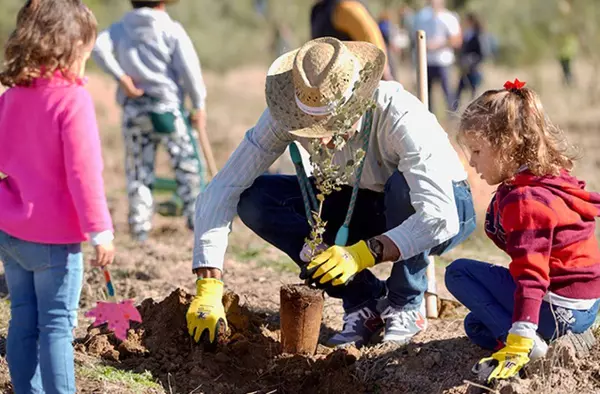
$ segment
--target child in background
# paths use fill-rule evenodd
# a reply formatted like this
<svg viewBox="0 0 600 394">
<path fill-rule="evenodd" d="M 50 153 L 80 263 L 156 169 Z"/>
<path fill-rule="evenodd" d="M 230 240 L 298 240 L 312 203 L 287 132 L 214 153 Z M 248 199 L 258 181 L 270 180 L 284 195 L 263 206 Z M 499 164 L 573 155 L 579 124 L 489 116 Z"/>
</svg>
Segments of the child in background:
<svg viewBox="0 0 600 394">
<path fill-rule="evenodd" d="M 470 163 L 489 185 L 499 185 L 487 211 L 485 226 L 486 233 L 512 260 L 508 268 L 468 259 L 455 260 L 446 270 L 446 284 L 449 291 L 470 310 L 464 322 L 467 335 L 474 343 L 484 348 L 496 351 L 491 357 L 482 359 L 474 366 L 474 372 L 489 383 L 517 375 L 521 368 L 531 360 L 544 356 L 547 349 L 546 342 L 570 332 L 577 334 L 586 332 L 593 324 L 600 305 L 600 252 L 595 235 L 595 218 L 600 215 L 600 194 L 585 190 L 585 183 L 571 175 L 573 157 L 568 152 L 569 147 L 562 131 L 552 124 L 544 110 L 538 96 L 516 79 L 504 85 L 504 89 L 487 91 L 468 106 L 461 118 L 459 140 L 471 155 Z"/>
<path fill-rule="evenodd" d="M 187 218 L 188 227 L 193 230 L 195 201 L 201 189 L 203 181 L 201 159 L 195 136 L 187 123 L 188 115 L 183 108 L 185 93 L 190 96 L 193 108 L 191 120 L 197 130 L 204 130 L 206 123 L 205 103 L 206 91 L 198 58 L 192 42 L 182 26 L 171 19 L 166 11 L 166 3 L 172 3 L 178 0 L 158 1 L 147 1 L 131 0 L 134 9 L 99 35 L 93 53 L 94 59 L 102 69 L 120 83 L 116 99 L 123 108 L 123 131 L 126 153 L 125 167 L 129 202 L 129 223 L 132 237 L 140 242 L 146 241 L 152 226 L 153 205 L 152 188 L 154 181 L 155 157 L 158 143 L 164 143 L 170 155 L 177 185 L 177 193 L 183 204 L 183 213 Z"/>
<path fill-rule="evenodd" d="M 473 100 L 476 96 L 477 91 L 482 82 L 483 77 L 482 75 L 481 66 L 485 58 L 489 51 L 484 34 L 482 24 L 478 16 L 474 13 L 467 13 L 465 20 L 465 27 L 463 31 L 462 47 L 459 52 L 458 60 L 459 66 L 459 83 L 456 91 L 454 105 L 454 111 L 458 110 L 462 93 L 468 87 L 470 90 L 470 100 Z"/>
<path fill-rule="evenodd" d="M 74 358 L 72 343 L 84 271 L 81 242 L 90 239 L 95 248 L 94 266 L 106 266 L 113 261 L 114 255 L 112 222 L 107 206 L 102 175 L 103 165 L 100 142 L 92 98 L 83 86 L 82 77 L 96 37 L 96 21 L 90 10 L 79 0 L 29 0 L 18 13 L 16 27 L 5 46 L 5 67 L 0 73 L 0 82 L 9 88 L 0 98 L 0 170 L 5 176 L 0 182 L 0 254 L 11 299 L 11 314 L 7 342 L 7 360 L 15 393 L 75 393 Z"/>
</svg>

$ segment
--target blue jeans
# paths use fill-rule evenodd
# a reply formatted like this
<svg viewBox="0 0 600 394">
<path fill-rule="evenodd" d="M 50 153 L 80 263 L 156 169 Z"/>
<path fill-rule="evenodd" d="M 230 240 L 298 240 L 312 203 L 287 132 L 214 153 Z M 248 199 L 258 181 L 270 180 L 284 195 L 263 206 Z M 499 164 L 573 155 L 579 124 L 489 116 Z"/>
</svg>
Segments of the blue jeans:
<svg viewBox="0 0 600 394">
<path fill-rule="evenodd" d="M 504 267 L 467 259 L 458 259 L 447 267 L 445 277 L 446 287 L 470 312 L 465 319 L 464 324 L 467 336 L 476 344 L 486 349 L 495 350 L 500 342 L 504 342 L 512 325 L 512 316 L 514 308 L 514 297 L 516 285 L 508 269 Z M 600 301 L 596 302 L 593 307 L 588 310 L 581 310 L 569 309 L 552 305 L 544 301 L 541 306 L 538 327 L 538 334 L 547 341 L 552 340 L 570 331 L 574 333 L 580 333 L 592 326 L 600 305 Z"/>
<path fill-rule="evenodd" d="M 458 111 L 460 103 L 460 99 L 463 92 L 467 87 L 470 89 L 470 100 L 475 99 L 478 87 L 481 85 L 483 77 L 481 72 L 476 68 L 472 68 L 467 73 L 461 74 L 454 101 L 453 106 L 453 111 Z"/>
<path fill-rule="evenodd" d="M 452 110 L 454 107 L 454 98 L 453 93 L 450 87 L 449 74 L 450 66 L 436 66 L 430 65 L 427 67 L 428 73 L 428 89 L 429 105 L 429 109 L 433 114 L 434 108 L 432 96 L 432 88 L 435 82 L 439 81 L 441 85 L 446 103 L 447 110 Z"/>
<path fill-rule="evenodd" d="M 345 311 L 351 312 L 387 294 L 388 302 L 397 308 L 418 309 L 427 288 L 426 268 L 429 254 L 438 255 L 451 249 L 471 234 L 475 227 L 475 214 L 470 190 L 466 182 L 455 184 L 454 191 L 460 223 L 460 231 L 456 236 L 429 251 L 424 252 L 394 265 L 389 279 L 385 282 L 380 280 L 369 270 L 365 270 L 356 275 L 346 286 L 332 287 L 326 291 L 329 296 L 342 299 Z M 259 236 L 285 253 L 300 266 L 306 265 L 300 258 L 300 253 L 310 230 L 306 217 L 300 187 L 296 176 L 276 175 L 264 175 L 257 178 L 253 185 L 242 193 L 238 207 L 238 213 L 242 221 Z M 396 171 L 386 183 L 384 194 L 364 189 L 359 190 L 353 217 L 349 227 L 349 245 L 381 234 L 399 225 L 415 212 L 410 202 L 410 189 L 403 175 Z M 329 245 L 333 245 L 336 233 L 344 221 L 351 194 L 351 187 L 344 187 L 341 191 L 332 193 L 325 199 L 322 215 L 327 224 L 323 241 Z"/>
<path fill-rule="evenodd" d="M 7 359 L 11 378 L 15 393 L 35 393 L 58 394 L 75 393 L 74 356 L 72 344 L 73 338 L 72 332 L 77 322 L 77 313 L 83 277 L 83 261 L 80 244 L 58 245 L 40 244 L 23 241 L 0 231 L 0 258 L 4 263 L 5 274 L 11 300 L 11 316 L 7 340 Z"/>
</svg>

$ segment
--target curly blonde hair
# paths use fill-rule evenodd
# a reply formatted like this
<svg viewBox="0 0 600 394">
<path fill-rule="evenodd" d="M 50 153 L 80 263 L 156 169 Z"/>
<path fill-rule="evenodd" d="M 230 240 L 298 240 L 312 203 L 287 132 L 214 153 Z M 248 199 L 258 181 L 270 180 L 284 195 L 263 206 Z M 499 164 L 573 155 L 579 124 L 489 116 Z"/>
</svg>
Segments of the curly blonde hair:
<svg viewBox="0 0 600 394">
<path fill-rule="evenodd" d="M 80 56 L 82 46 L 95 42 L 97 31 L 97 22 L 92 12 L 85 6 L 81 0 L 28 0 L 20 10 L 17 16 L 16 27 L 10 36 L 5 46 L 4 66 L 0 74 L 0 83 L 6 87 L 21 86 L 29 86 L 34 79 L 40 77 L 48 77 L 58 70 L 67 78 L 73 79 L 71 69 Z"/>
<path fill-rule="evenodd" d="M 537 176 L 552 175 L 558 175 L 562 169 L 571 170 L 576 156 L 576 150 L 568 141 L 562 130 L 551 122 L 544 110 L 540 98 L 533 90 L 524 87 L 520 89 L 510 89 L 488 90 L 468 105 L 461 117 L 457 140 L 463 144 L 466 135 L 485 140 L 498 150 L 499 156 L 503 162 L 499 163 L 511 176 L 515 174 L 521 166 L 526 165 L 531 172 Z"/>
</svg>

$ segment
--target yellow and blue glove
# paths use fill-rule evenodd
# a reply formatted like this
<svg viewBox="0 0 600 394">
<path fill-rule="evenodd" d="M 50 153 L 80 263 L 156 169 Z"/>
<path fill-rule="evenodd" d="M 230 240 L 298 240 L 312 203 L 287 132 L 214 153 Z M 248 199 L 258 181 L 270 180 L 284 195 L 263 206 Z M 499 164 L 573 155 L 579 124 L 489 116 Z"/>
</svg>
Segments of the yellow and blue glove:
<svg viewBox="0 0 600 394">
<path fill-rule="evenodd" d="M 193 337 L 196 342 L 200 342 L 202 340 L 208 349 L 215 349 L 218 341 L 218 335 L 221 328 L 227 329 L 228 326 L 222 301 L 224 284 L 221 280 L 210 278 L 204 279 L 198 279 L 196 283 L 197 287 L 197 293 L 189 307 L 186 316 L 188 331 L 189 335 Z"/>
<path fill-rule="evenodd" d="M 339 246 L 332 246 L 316 256 L 312 260 L 307 266 L 303 268 L 300 277 L 307 280 L 318 287 L 322 287 L 328 285 L 338 286 L 347 284 L 356 274 L 365 269 L 375 265 L 375 259 L 364 240 L 353 245 L 345 247 Z"/>
<path fill-rule="evenodd" d="M 472 371 L 478 376 L 481 382 L 489 385 L 494 384 L 496 380 L 508 379 L 517 376 L 521 370 L 530 360 L 529 356 L 534 346 L 534 341 L 533 339 L 510 333 L 509 332 L 505 346 L 490 357 L 481 359 L 474 367 Z"/>
</svg>

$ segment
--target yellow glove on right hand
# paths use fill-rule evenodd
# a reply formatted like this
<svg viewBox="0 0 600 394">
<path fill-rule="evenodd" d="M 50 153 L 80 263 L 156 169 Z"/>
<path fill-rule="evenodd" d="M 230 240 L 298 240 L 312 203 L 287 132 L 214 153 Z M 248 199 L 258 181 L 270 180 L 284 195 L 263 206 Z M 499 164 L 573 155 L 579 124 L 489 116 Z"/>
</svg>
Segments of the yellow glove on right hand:
<svg viewBox="0 0 600 394">
<path fill-rule="evenodd" d="M 300 278 L 307 279 L 318 287 L 330 283 L 334 286 L 344 285 L 358 273 L 367 268 L 372 267 L 375 263 L 375 259 L 371 253 L 365 241 L 361 241 L 351 246 L 333 246 L 322 252 L 313 258 L 311 262 L 302 270 Z"/>
<path fill-rule="evenodd" d="M 222 281 L 214 278 L 197 279 L 197 293 L 189 307 L 186 316 L 188 331 L 189 335 L 193 337 L 196 342 L 203 340 L 205 344 L 211 347 L 216 347 L 218 339 L 219 328 L 223 325 L 226 330 L 228 326 L 222 301 L 224 285 Z"/>
</svg>

